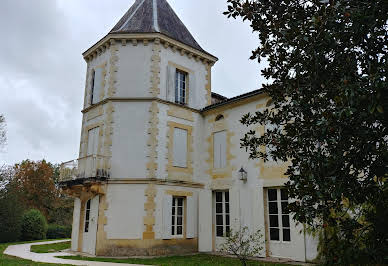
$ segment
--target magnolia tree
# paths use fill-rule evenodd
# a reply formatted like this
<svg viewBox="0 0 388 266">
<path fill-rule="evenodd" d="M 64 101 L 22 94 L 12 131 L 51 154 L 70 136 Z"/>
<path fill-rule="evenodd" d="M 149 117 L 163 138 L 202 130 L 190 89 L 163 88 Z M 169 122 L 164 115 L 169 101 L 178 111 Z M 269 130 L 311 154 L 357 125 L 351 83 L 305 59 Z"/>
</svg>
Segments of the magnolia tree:
<svg viewBox="0 0 388 266">
<path fill-rule="evenodd" d="M 263 136 L 248 130 L 242 141 L 242 147 L 248 150 L 251 158 L 267 160 L 268 154 L 274 161 L 292 161 L 286 173 L 290 180 L 287 185 L 288 193 L 295 201 L 289 205 L 295 220 L 306 224 L 314 231 L 322 232 L 321 253 L 326 263 L 388 263 L 388 233 L 386 222 L 388 218 L 388 114 L 388 86 L 387 81 L 388 59 L 388 2 L 384 0 L 289 0 L 269 1 L 247 0 L 228 0 L 228 9 L 225 13 L 228 17 L 239 18 L 249 22 L 254 34 L 258 35 L 258 46 L 253 52 L 251 59 L 260 62 L 264 60 L 269 64 L 261 74 L 270 81 L 262 87 L 272 99 L 272 108 L 245 115 L 240 121 L 248 127 L 256 124 L 271 125 Z M 270 145 L 269 154 L 261 148 Z"/>
<path fill-rule="evenodd" d="M 225 242 L 221 246 L 220 251 L 226 253 L 235 255 L 240 261 L 243 266 L 247 265 L 247 261 L 249 257 L 257 256 L 263 249 L 264 242 L 262 240 L 263 235 L 261 234 L 260 230 L 252 234 L 249 231 L 248 227 L 244 227 L 238 231 L 231 230 L 225 237 Z"/>
</svg>

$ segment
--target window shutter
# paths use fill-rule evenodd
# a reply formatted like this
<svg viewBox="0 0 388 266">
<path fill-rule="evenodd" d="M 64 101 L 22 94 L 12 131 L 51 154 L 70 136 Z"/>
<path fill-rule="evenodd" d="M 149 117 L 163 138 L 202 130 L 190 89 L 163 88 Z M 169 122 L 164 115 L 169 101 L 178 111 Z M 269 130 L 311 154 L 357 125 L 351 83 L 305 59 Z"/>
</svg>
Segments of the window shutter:
<svg viewBox="0 0 388 266">
<path fill-rule="evenodd" d="M 196 80 L 194 73 L 190 73 L 188 76 L 188 85 L 186 89 L 188 89 L 188 94 L 189 92 L 188 98 L 188 102 L 189 106 L 196 107 L 197 99 Z"/>
<path fill-rule="evenodd" d="M 93 104 L 95 104 L 99 102 L 100 101 L 100 97 L 102 89 L 102 80 L 103 68 L 100 67 L 95 69 L 94 89 L 93 94 Z"/>
<path fill-rule="evenodd" d="M 199 212 L 198 216 L 199 222 L 199 238 L 198 243 L 200 252 L 212 252 L 212 234 L 213 236 L 212 229 L 212 191 L 208 190 L 201 190 L 199 193 Z"/>
<path fill-rule="evenodd" d="M 222 131 L 220 132 L 214 133 L 214 168 L 219 169 L 217 168 L 222 168 L 226 167 L 226 131 Z"/>
<path fill-rule="evenodd" d="M 174 128 L 174 134 L 173 141 L 174 139 L 173 148 L 173 166 L 178 167 L 187 167 L 187 130 L 182 129 L 178 128 Z"/>
<path fill-rule="evenodd" d="M 99 127 L 97 127 L 88 131 L 88 143 L 87 152 L 87 156 L 96 155 L 97 155 L 98 145 L 98 141 Z"/>
<path fill-rule="evenodd" d="M 167 89 L 166 87 L 167 95 L 167 100 L 173 102 L 175 102 L 175 77 L 176 69 L 173 67 L 169 65 L 167 67 Z"/>
<path fill-rule="evenodd" d="M 170 195 L 165 195 L 163 199 L 163 208 L 162 212 L 163 220 L 163 239 L 171 239 L 171 229 L 172 223 L 171 225 L 172 215 L 172 196 Z"/>
<path fill-rule="evenodd" d="M 193 196 L 189 197 L 187 197 L 187 223 L 186 234 L 186 238 L 195 238 L 197 234 L 197 217 L 198 219 L 197 212 L 197 197 L 195 193 Z"/>
<path fill-rule="evenodd" d="M 238 187 L 234 186 L 233 186 L 230 191 L 230 210 L 231 228 L 234 232 L 235 231 L 240 229 L 240 192 Z"/>
<path fill-rule="evenodd" d="M 77 251 L 78 249 L 78 244 L 79 232 L 80 214 L 81 202 L 79 198 L 75 198 L 74 201 L 73 223 L 72 229 L 71 246 L 71 250 L 73 251 Z"/>
</svg>

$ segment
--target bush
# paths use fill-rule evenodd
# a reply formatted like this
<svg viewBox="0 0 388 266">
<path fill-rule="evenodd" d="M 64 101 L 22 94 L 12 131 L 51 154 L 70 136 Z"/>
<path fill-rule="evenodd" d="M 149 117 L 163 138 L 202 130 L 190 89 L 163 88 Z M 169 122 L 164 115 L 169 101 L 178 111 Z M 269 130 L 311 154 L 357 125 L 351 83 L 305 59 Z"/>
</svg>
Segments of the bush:
<svg viewBox="0 0 388 266">
<path fill-rule="evenodd" d="M 55 239 L 66 238 L 70 238 L 71 236 L 71 230 L 72 230 L 71 226 L 65 226 L 54 224 L 49 224 L 46 236 L 49 239 Z"/>
<path fill-rule="evenodd" d="M 46 238 L 47 228 L 47 223 L 45 217 L 41 214 L 40 210 L 32 209 L 26 212 L 25 212 L 22 218 L 21 232 L 23 241 L 40 240 L 44 239 Z"/>
</svg>

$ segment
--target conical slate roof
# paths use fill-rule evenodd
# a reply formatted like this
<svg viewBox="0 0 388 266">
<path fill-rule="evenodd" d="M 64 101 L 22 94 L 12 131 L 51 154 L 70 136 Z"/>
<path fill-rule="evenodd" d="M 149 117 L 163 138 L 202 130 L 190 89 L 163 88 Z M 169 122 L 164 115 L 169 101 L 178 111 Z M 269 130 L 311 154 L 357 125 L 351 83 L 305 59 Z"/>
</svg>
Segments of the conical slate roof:
<svg viewBox="0 0 388 266">
<path fill-rule="evenodd" d="M 166 0 L 137 0 L 111 31 L 110 34 L 121 33 L 161 33 L 171 38 L 198 50 L 205 52 L 197 42 L 173 10 Z"/>
</svg>

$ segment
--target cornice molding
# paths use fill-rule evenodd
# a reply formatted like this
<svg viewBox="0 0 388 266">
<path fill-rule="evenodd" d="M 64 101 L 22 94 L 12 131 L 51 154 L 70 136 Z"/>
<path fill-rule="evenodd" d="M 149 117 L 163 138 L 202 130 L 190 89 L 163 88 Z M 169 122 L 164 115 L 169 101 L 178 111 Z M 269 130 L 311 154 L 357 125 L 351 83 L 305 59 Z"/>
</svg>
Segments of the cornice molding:
<svg viewBox="0 0 388 266">
<path fill-rule="evenodd" d="M 175 40 L 163 34 L 159 33 L 150 33 L 134 34 L 130 33 L 126 34 L 118 34 L 110 33 L 103 38 L 90 48 L 82 54 L 86 62 L 88 62 L 94 58 L 102 51 L 104 51 L 109 48 L 113 41 L 120 43 L 124 46 L 128 43 L 132 43 L 132 45 L 137 45 L 138 42 L 143 42 L 148 44 L 149 41 L 153 41 L 159 39 L 161 44 L 166 48 L 171 47 L 174 51 L 179 50 L 182 54 L 208 65 L 213 66 L 218 60 L 218 58 L 210 54 L 202 52 L 196 49 Z"/>
</svg>

